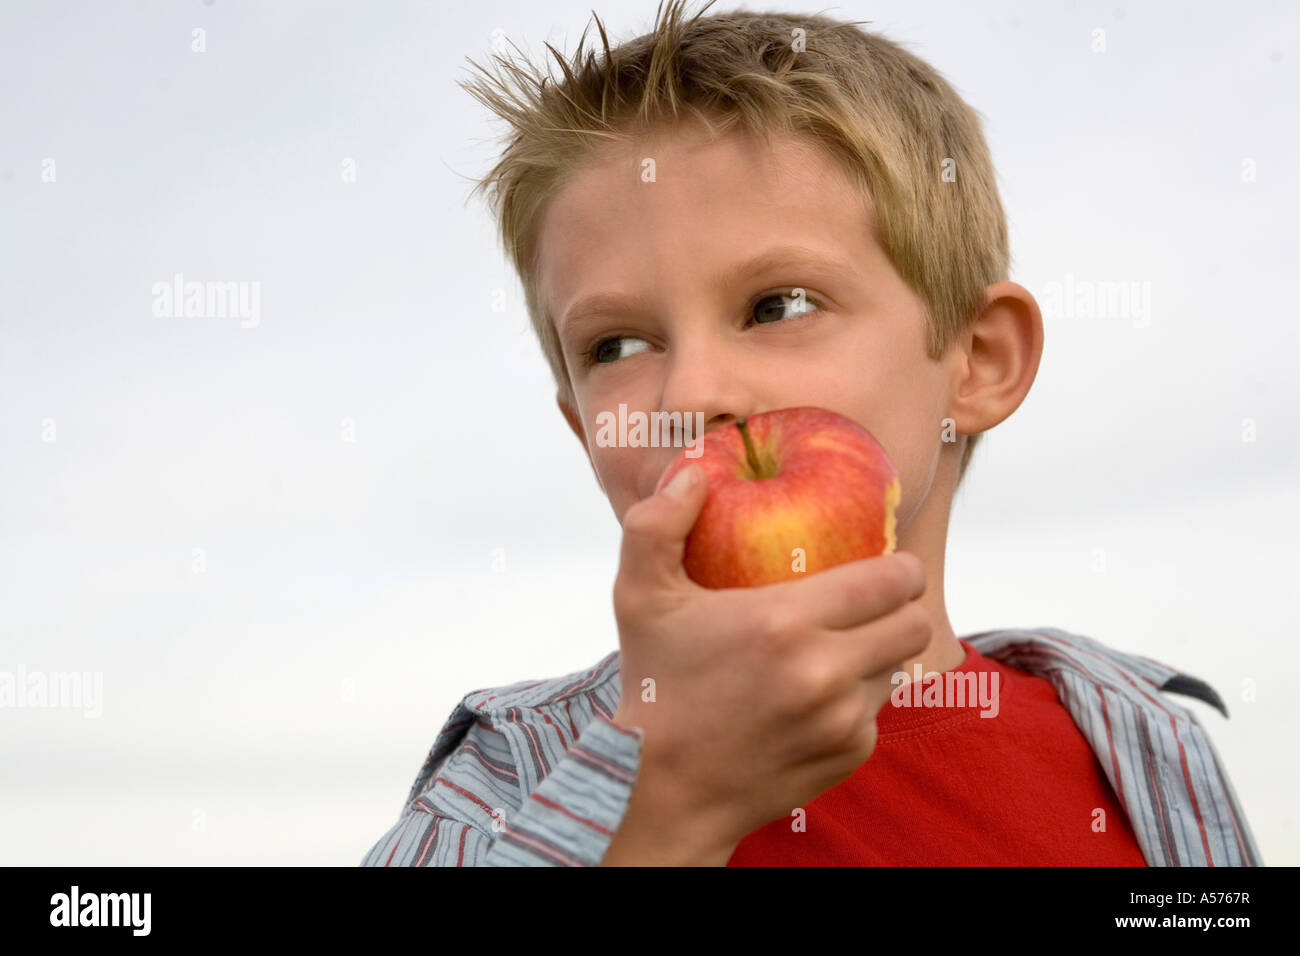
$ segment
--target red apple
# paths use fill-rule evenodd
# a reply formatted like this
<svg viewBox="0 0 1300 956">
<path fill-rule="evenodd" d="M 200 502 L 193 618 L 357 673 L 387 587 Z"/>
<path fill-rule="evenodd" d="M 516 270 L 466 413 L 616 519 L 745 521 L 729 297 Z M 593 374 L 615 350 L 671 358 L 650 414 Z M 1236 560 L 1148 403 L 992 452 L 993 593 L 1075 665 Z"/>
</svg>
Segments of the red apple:
<svg viewBox="0 0 1300 956">
<path fill-rule="evenodd" d="M 798 407 L 761 413 L 706 433 L 698 459 L 679 454 L 660 477 L 656 491 L 692 461 L 706 469 L 709 490 L 700 514 L 685 543 L 684 566 L 689 576 L 704 587 L 719 588 L 757 586 L 796 578 L 846 562 L 892 553 L 896 545 L 894 511 L 901 497 L 898 474 L 881 446 L 866 428 L 845 417 L 822 408 Z"/>
</svg>

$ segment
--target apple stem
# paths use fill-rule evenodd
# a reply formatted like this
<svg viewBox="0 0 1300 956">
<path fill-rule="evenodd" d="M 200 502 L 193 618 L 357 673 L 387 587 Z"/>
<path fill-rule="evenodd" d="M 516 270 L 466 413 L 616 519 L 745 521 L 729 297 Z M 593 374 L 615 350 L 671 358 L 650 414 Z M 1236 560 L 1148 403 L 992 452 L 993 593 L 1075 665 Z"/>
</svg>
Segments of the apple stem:
<svg viewBox="0 0 1300 956">
<path fill-rule="evenodd" d="M 763 471 L 761 467 L 747 427 L 747 417 L 741 417 L 736 420 L 736 424 L 742 436 L 745 448 L 748 465 L 756 477 L 763 477 Z"/>
</svg>

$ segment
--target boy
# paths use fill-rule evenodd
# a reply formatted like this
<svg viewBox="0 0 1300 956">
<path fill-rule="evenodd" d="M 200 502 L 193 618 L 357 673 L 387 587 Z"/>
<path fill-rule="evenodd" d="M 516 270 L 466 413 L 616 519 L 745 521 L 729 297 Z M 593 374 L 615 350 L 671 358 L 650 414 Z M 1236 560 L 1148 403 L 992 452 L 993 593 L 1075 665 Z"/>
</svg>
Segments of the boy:
<svg viewBox="0 0 1300 956">
<path fill-rule="evenodd" d="M 1011 415 L 1032 386 L 1044 342 L 1040 310 L 1028 291 L 1009 281 L 1006 223 L 978 118 L 934 69 L 887 40 L 820 16 L 738 13 L 685 19 L 674 1 L 649 34 L 611 50 L 598 19 L 605 54 L 578 52 L 559 83 L 509 67 L 518 85 L 477 81 L 469 90 L 515 128 L 501 161 L 485 180 L 556 382 L 559 408 L 583 446 L 624 532 L 614 599 L 620 649 L 582 673 L 469 693 L 440 732 L 394 826 L 367 854 L 362 865 L 829 864 L 910 865 L 1259 865 L 1258 851 L 1222 765 L 1195 717 L 1159 691 L 1196 695 L 1227 714 L 1212 688 L 1160 664 L 1057 629 L 1007 630 L 956 638 L 944 605 L 944 555 L 949 507 L 979 435 Z M 762 411 L 804 405 L 824 406 L 862 423 L 883 445 L 901 476 L 896 553 L 761 588 L 707 591 L 685 577 L 682 546 L 708 491 L 696 466 L 656 494 L 656 482 L 680 448 L 610 447 L 595 441 L 597 416 L 620 406 L 702 415 L 708 432 Z M 968 680 L 980 700 L 956 699 L 935 676 Z"/>
</svg>

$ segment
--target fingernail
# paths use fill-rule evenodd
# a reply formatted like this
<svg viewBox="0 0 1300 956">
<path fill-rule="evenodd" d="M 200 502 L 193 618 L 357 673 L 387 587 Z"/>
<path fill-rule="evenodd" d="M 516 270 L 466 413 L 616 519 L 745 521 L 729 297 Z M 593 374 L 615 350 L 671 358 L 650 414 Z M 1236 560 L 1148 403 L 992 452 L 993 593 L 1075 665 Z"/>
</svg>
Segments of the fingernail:
<svg viewBox="0 0 1300 956">
<path fill-rule="evenodd" d="M 678 501 L 684 500 L 687 495 L 694 486 L 698 478 L 699 468 L 691 466 L 687 466 L 677 473 L 664 488 L 664 494 Z"/>
</svg>

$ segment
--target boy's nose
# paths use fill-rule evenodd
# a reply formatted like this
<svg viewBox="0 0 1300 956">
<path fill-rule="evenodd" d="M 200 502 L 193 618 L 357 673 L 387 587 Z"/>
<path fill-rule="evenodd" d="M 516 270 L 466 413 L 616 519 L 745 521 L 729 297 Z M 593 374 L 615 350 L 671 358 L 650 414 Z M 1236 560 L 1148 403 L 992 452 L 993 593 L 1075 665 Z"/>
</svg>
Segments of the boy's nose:
<svg viewBox="0 0 1300 956">
<path fill-rule="evenodd" d="M 742 416 L 736 414 L 728 413 L 724 413 L 713 416 L 711 419 L 706 418 L 705 425 L 705 433 L 707 433 L 733 423 Z"/>
<path fill-rule="evenodd" d="M 725 357 L 718 355 L 704 355 L 702 350 L 696 350 L 702 354 L 690 358 L 680 353 L 673 357 L 662 395 L 662 407 L 669 412 L 680 411 L 685 422 L 687 414 L 693 424 L 702 418 L 705 434 L 733 422 L 739 417 L 756 413 L 755 398 L 741 382 L 737 371 Z"/>
</svg>

